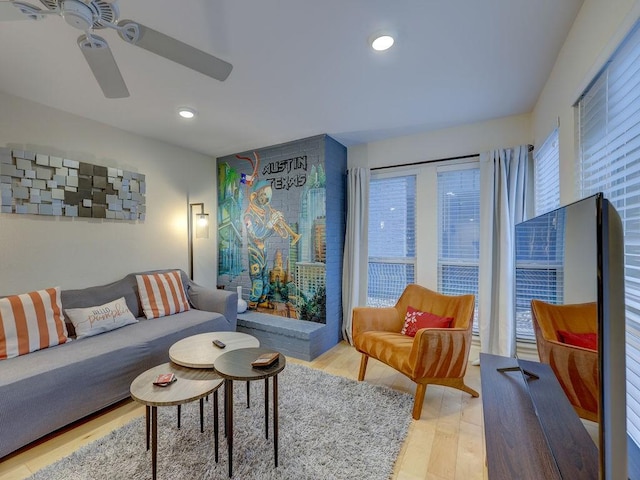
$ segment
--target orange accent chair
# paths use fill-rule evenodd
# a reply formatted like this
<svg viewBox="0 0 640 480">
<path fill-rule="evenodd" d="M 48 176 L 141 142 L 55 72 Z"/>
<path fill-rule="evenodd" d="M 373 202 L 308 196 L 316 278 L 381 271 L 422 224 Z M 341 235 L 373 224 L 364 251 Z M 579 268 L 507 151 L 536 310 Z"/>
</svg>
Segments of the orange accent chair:
<svg viewBox="0 0 640 480">
<path fill-rule="evenodd" d="M 466 370 L 471 343 L 475 299 L 474 295 L 449 296 L 440 294 L 418 285 L 410 284 L 405 289 L 394 307 L 357 307 L 353 309 L 352 330 L 354 346 L 362 355 L 358 381 L 364 380 L 368 359 L 372 357 L 390 366 L 405 375 L 417 384 L 412 415 L 415 420 L 420 419 L 427 384 L 436 384 L 459 389 L 475 397 L 479 396 L 478 392 L 465 385 L 463 380 Z M 454 318 L 451 328 L 426 328 L 418 330 L 414 338 L 400 333 L 402 329 L 408 306 L 443 317 L 450 317 Z"/>
<path fill-rule="evenodd" d="M 599 390 L 599 362 L 597 350 L 562 343 L 559 332 L 564 331 L 576 334 L 597 334 L 598 330 L 597 319 L 597 306 L 595 302 L 579 304 L 555 305 L 533 299 L 531 303 L 531 309 L 536 339 L 537 348 L 541 362 L 550 365 L 570 402 L 580 417 L 596 422 L 598 421 Z"/>
</svg>

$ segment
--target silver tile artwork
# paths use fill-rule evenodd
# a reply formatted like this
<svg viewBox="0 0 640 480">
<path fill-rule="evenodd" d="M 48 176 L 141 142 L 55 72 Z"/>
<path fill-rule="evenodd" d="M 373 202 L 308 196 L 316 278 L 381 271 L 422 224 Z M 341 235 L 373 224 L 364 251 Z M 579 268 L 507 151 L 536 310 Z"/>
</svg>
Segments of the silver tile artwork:
<svg viewBox="0 0 640 480">
<path fill-rule="evenodd" d="M 55 216 L 103 218 L 122 220 L 144 220 L 146 215 L 145 195 L 146 191 L 145 175 L 116 168 L 101 166 L 50 155 L 40 152 L 34 152 L 0 147 L 0 213 L 33 214 Z"/>
</svg>

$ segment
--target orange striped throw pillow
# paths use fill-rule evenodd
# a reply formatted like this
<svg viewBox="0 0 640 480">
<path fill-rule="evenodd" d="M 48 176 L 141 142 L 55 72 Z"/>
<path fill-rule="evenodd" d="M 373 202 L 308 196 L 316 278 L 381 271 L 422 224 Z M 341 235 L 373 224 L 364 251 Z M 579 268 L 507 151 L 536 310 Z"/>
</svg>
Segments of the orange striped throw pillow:
<svg viewBox="0 0 640 480">
<path fill-rule="evenodd" d="M 180 272 L 176 270 L 171 272 L 136 275 L 137 282 L 142 308 L 146 318 L 151 319 L 171 315 L 189 310 L 190 308 L 182 283 Z"/>
<path fill-rule="evenodd" d="M 62 315 L 60 288 L 56 287 L 18 295 L 14 295 L 0 299 L 0 360 L 14 357 L 52 346 L 65 343 L 69 340 L 66 327 Z"/>
</svg>

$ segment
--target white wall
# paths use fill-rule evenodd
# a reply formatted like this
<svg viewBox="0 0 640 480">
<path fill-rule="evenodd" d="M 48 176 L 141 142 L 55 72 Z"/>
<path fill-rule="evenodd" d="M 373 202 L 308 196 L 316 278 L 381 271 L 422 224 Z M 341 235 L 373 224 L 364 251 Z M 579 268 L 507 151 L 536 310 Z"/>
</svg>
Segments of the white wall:
<svg viewBox="0 0 640 480">
<path fill-rule="evenodd" d="M 532 143 L 530 114 L 509 117 L 406 136 L 355 146 L 348 149 L 348 167 L 366 167 L 373 168 L 382 166 L 402 164 L 486 152 L 496 148 L 509 147 Z"/>
<path fill-rule="evenodd" d="M 0 93 L 0 145 L 60 156 L 71 159 L 145 174 L 147 183 L 147 220 L 136 222 L 79 218 L 49 217 L 33 215 L 0 214 L 0 295 L 25 292 L 29 290 L 59 285 L 63 288 L 79 288 L 114 281 L 131 272 L 163 268 L 180 268 L 188 272 L 188 252 L 187 219 L 189 202 L 204 202 L 211 219 L 215 221 L 215 159 L 191 151 L 139 136 L 32 102 Z M 210 239 L 197 239 L 194 251 L 195 280 L 204 285 L 215 286 L 216 268 L 215 226 L 211 225 Z"/>
<path fill-rule="evenodd" d="M 583 5 L 564 44 L 532 114 L 534 146 L 540 146 L 552 130 L 559 124 L 561 204 L 567 204 L 579 198 L 576 186 L 576 164 L 577 158 L 575 130 L 575 110 L 573 106 L 583 92 L 640 16 L 640 0 L 585 0 Z"/>
</svg>

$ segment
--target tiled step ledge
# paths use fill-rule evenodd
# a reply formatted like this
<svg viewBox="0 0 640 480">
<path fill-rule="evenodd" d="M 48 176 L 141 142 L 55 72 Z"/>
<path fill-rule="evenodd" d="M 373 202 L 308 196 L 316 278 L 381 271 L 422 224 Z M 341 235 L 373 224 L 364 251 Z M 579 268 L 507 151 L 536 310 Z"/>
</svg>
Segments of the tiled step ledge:
<svg viewBox="0 0 640 480">
<path fill-rule="evenodd" d="M 325 329 L 327 325 L 250 311 L 246 312 L 238 315 L 238 331 L 250 334 L 259 339 L 262 347 L 272 348 L 286 355 L 309 361 L 323 352 L 321 331 Z"/>
</svg>

